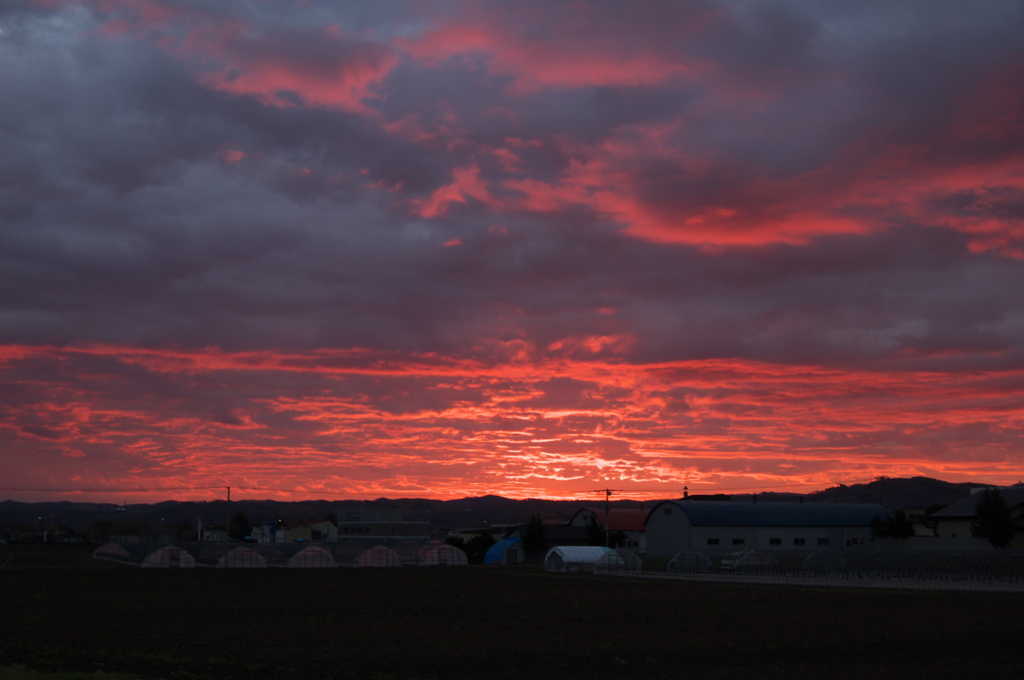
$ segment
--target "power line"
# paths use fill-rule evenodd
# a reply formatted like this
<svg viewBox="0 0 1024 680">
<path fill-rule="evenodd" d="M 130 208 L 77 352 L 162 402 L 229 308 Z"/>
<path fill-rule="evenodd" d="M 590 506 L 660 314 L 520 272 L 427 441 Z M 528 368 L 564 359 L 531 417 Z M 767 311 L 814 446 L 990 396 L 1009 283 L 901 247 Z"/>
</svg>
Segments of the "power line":
<svg viewBox="0 0 1024 680">
<path fill-rule="evenodd" d="M 817 483 L 794 483 L 792 484 L 774 484 L 765 486 L 723 487 L 712 485 L 707 485 L 708 491 L 735 491 L 758 490 L 814 486 L 821 485 Z M 580 492 L 585 494 L 596 493 L 605 493 L 609 492 L 623 494 L 654 493 L 663 493 L 670 492 L 672 489 L 607 489 L 603 488 L 601 489 L 593 489 Z"/>
<path fill-rule="evenodd" d="M 193 490 L 223 489 L 223 486 L 182 486 L 180 487 L 117 487 L 95 488 L 76 488 L 72 489 L 66 488 L 0 488 L 1 491 L 42 492 L 71 493 L 118 492 L 116 493 L 133 492 L 170 491 Z"/>
<path fill-rule="evenodd" d="M 37 487 L 0 487 L 0 492 L 25 492 L 55 494 L 121 494 L 167 492 L 186 492 L 220 490 L 225 487 L 248 492 L 273 492 L 281 494 L 295 494 L 294 488 L 271 488 L 264 486 L 229 486 L 225 483 L 215 486 L 113 486 L 101 488 Z"/>
</svg>

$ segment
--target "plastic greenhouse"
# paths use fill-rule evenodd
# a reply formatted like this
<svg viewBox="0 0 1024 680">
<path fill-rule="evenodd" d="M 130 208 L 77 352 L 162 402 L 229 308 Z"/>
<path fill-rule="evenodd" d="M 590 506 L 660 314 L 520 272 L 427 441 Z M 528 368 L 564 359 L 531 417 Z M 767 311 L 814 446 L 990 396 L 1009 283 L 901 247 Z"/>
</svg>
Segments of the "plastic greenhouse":
<svg viewBox="0 0 1024 680">
<path fill-rule="evenodd" d="M 361 567 L 401 567 L 401 560 L 397 552 L 383 545 L 376 545 L 366 550 L 357 557 L 354 566 Z"/>
<path fill-rule="evenodd" d="M 207 549 L 204 549 L 200 561 L 207 562 L 218 553 L 220 553 L 213 565 L 217 568 L 267 568 L 268 564 L 264 556 L 251 547 L 243 546 L 211 546 Z"/>
<path fill-rule="evenodd" d="M 618 549 L 614 549 L 600 556 L 594 565 L 594 574 L 616 574 L 637 573 L 641 571 L 642 567 L 642 560 L 634 553 L 626 550 Z"/>
<path fill-rule="evenodd" d="M 419 553 L 424 544 L 424 540 L 410 539 L 405 539 L 394 543 L 389 543 L 388 546 L 398 554 L 401 562 L 402 566 L 415 566 L 419 564 L 420 560 Z"/>
<path fill-rule="evenodd" d="M 775 571 L 778 566 L 778 560 L 768 552 L 751 550 L 728 552 L 721 558 L 720 569 L 724 572 L 747 573 L 767 573 Z"/>
<path fill-rule="evenodd" d="M 464 566 L 468 565 L 468 558 L 465 552 L 460 549 L 448 544 L 436 542 L 433 542 L 422 545 L 419 551 L 419 559 L 418 564 L 422 566 Z"/>
<path fill-rule="evenodd" d="M 194 559 L 188 551 L 178 546 L 169 544 L 157 547 L 148 554 L 141 565 L 143 568 L 194 568 L 196 564 Z"/>
<path fill-rule="evenodd" d="M 545 556 L 544 563 L 545 571 L 558 572 L 570 572 L 593 571 L 595 565 L 600 558 L 611 550 L 606 547 L 584 546 L 557 546 L 550 549 Z"/>
<path fill-rule="evenodd" d="M 685 551 L 677 554 L 670 560 L 667 566 L 668 573 L 702 573 L 710 571 L 712 567 L 711 559 L 702 553 L 691 551 Z"/>
<path fill-rule="evenodd" d="M 286 563 L 288 568 L 336 568 L 338 564 L 334 557 L 328 549 L 320 545 L 314 544 L 308 544 L 306 545 L 298 544 L 294 553 L 289 556 Z"/>
<path fill-rule="evenodd" d="M 112 541 L 99 546 L 93 553 L 93 558 L 147 568 L 193 568 L 197 565 L 194 557 L 188 552 L 179 546 L 168 544 L 157 546 L 151 543 L 124 543 Z"/>
</svg>

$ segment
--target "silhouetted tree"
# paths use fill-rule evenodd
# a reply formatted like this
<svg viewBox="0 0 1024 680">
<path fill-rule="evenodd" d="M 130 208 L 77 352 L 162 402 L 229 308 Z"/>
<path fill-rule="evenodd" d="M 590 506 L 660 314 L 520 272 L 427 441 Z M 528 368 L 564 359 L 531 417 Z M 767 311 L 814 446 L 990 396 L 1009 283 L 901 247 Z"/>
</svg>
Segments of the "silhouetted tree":
<svg viewBox="0 0 1024 680">
<path fill-rule="evenodd" d="M 916 533 L 912 522 L 903 511 L 897 511 L 892 517 L 884 519 L 876 517 L 870 522 L 872 536 L 881 537 L 905 538 L 914 536 Z"/>
<path fill-rule="evenodd" d="M 612 548 L 616 548 L 625 545 L 627 538 L 626 534 L 621 531 L 606 532 L 605 528 L 597 518 L 592 515 L 589 520 L 585 528 L 585 539 L 588 545 L 595 546 L 607 546 Z"/>
<path fill-rule="evenodd" d="M 445 537 L 445 543 L 461 550 L 466 551 L 466 547 L 467 543 L 461 536 L 457 535 L 450 535 Z"/>
<path fill-rule="evenodd" d="M 1005 499 L 998 489 L 990 488 L 981 492 L 976 502 L 976 509 L 975 518 L 971 525 L 972 536 L 987 538 L 995 548 L 1006 548 L 1015 535 L 1015 527 L 1010 507 Z"/>
<path fill-rule="evenodd" d="M 104 543 L 109 540 L 114 526 L 112 521 L 103 519 L 94 522 L 92 525 L 91 537 L 94 542 L 99 543 Z"/>
<path fill-rule="evenodd" d="M 178 541 L 193 541 L 197 540 L 197 528 L 196 524 L 186 519 L 166 524 L 166 530 L 171 538 Z"/>
<path fill-rule="evenodd" d="M 150 526 L 147 522 L 137 521 L 124 521 L 114 523 L 110 532 L 112 535 L 141 537 L 148 538 L 150 535 Z"/>
<path fill-rule="evenodd" d="M 533 514 L 526 526 L 522 540 L 522 546 L 524 551 L 531 552 L 544 550 L 547 546 L 546 528 L 539 514 Z"/>
<path fill-rule="evenodd" d="M 475 535 L 466 542 L 464 550 L 469 561 L 476 563 L 482 562 L 488 549 L 495 543 L 495 539 L 488 533 L 481 533 Z"/>
<path fill-rule="evenodd" d="M 233 540 L 241 540 L 251 535 L 252 527 L 248 518 L 243 512 L 239 511 L 234 514 L 230 520 L 228 528 L 229 537 Z"/>
<path fill-rule="evenodd" d="M 596 517 L 591 515 L 585 527 L 585 539 L 588 545 L 593 546 L 604 546 L 606 542 L 606 536 L 605 529 Z"/>
</svg>

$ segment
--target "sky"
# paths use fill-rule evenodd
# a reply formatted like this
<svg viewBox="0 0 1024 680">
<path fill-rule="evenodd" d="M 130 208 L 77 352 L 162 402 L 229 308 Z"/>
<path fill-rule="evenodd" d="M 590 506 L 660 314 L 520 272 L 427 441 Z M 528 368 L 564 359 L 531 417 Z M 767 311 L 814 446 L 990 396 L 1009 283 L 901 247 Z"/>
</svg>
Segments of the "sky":
<svg viewBox="0 0 1024 680">
<path fill-rule="evenodd" d="M 526 498 L 669 498 L 694 493 L 815 490 L 890 475 L 1009 485 L 1024 477 L 1024 7 L 1018 0 L 901 2 L 805 0 L 607 1 L 5 0 L 0 15 L 0 497 L 17 500 L 148 501 L 231 498 L 315 499 L 500 496 Z"/>
</svg>

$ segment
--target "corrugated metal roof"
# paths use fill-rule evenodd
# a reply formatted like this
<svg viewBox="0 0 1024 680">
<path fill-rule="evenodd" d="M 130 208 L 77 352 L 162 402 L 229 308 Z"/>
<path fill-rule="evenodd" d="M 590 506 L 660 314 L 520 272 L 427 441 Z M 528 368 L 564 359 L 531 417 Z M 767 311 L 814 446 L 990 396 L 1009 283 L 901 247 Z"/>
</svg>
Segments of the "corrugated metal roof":
<svg viewBox="0 0 1024 680">
<path fill-rule="evenodd" d="M 883 506 L 876 504 L 746 502 L 708 501 L 683 501 L 667 501 L 652 508 L 652 512 L 670 504 L 682 509 L 693 526 L 791 526 L 795 527 L 854 526 L 868 526 L 875 517 L 887 518 L 892 514 Z"/>
</svg>

